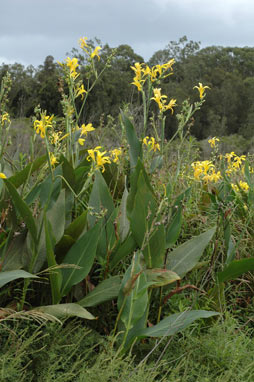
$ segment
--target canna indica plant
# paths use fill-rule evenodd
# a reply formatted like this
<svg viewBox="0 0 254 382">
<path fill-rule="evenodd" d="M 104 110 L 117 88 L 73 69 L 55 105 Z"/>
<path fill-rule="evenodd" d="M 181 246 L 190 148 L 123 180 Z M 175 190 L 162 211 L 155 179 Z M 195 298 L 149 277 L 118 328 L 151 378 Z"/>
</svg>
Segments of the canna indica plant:
<svg viewBox="0 0 254 382">
<path fill-rule="evenodd" d="M 15 298 L 15 311 L 36 312 L 51 317 L 74 315 L 88 319 L 96 318 L 85 308 L 94 307 L 109 300 L 116 299 L 118 311 L 114 331 L 121 340 L 120 349 L 124 352 L 140 338 L 172 335 L 197 319 L 213 316 L 217 312 L 197 311 L 188 311 L 163 318 L 163 307 L 169 297 L 168 291 L 196 266 L 203 252 L 215 233 L 214 227 L 175 248 L 181 230 L 183 205 L 190 193 L 188 189 L 176 196 L 170 182 L 164 186 L 164 192 L 158 194 L 151 182 L 156 165 L 146 168 L 153 155 L 159 153 L 163 162 L 164 132 L 166 111 L 173 111 L 176 104 L 175 99 L 167 100 L 158 87 L 160 81 L 172 74 L 173 61 L 150 68 L 143 64 L 136 63 L 132 68 L 135 73 L 133 83 L 142 93 L 144 109 L 144 130 L 139 138 L 130 119 L 123 111 L 120 118 L 122 128 L 128 144 L 128 151 L 118 147 L 108 151 L 103 147 L 103 141 L 93 148 L 87 147 L 87 136 L 95 131 L 93 124 L 80 122 L 87 97 L 103 72 L 97 73 L 96 64 L 100 57 L 100 47 L 92 48 L 83 37 L 79 44 L 86 55 L 91 76 L 85 85 L 81 80 L 78 59 L 68 57 L 61 65 L 68 92 L 61 88 L 64 117 L 59 126 L 59 119 L 38 108 L 33 123 L 34 130 L 33 143 L 38 139 L 45 148 L 45 155 L 35 158 L 31 155 L 32 160 L 19 173 L 9 166 L 6 173 L 4 150 L 1 159 L 1 217 L 4 227 L 0 248 L 0 258 L 1 264 L 0 283 L 7 300 L 18 284 L 20 293 Z M 185 137 L 185 126 L 204 101 L 204 86 L 198 86 L 201 101 L 193 106 L 186 103 L 178 117 L 179 125 L 177 133 L 183 143 Z M 146 136 L 150 104 L 153 100 L 158 104 L 161 129 L 155 138 Z M 160 294 L 158 316 L 152 327 L 147 327 L 150 308 L 153 302 L 155 288 L 159 288 Z M 8 124 L 6 111 L 1 109 L 1 128 Z M 5 83 L 0 94 L 5 97 L 6 87 Z M 3 310 L 3 314 L 6 319 L 10 310 Z M 78 110 L 77 99 L 83 102 Z M 120 161 L 128 161 L 123 167 Z M 92 284 L 93 288 L 88 292 L 88 286 Z M 103 71 L 110 62 L 109 58 Z M 89 84 L 93 76 L 94 82 Z"/>
</svg>

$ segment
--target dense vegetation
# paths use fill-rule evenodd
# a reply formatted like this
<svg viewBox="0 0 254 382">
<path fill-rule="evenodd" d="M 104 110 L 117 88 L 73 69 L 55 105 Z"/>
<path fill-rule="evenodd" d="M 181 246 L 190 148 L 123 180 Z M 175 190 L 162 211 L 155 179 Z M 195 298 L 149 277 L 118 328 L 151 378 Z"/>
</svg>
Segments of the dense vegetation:
<svg viewBox="0 0 254 382">
<path fill-rule="evenodd" d="M 126 45 L 115 50 L 97 45 L 85 38 L 80 38 L 81 53 L 76 49 L 61 63 L 54 63 L 53 57 L 47 57 L 43 66 L 36 71 L 16 65 L 2 68 L 0 99 L 0 316 L 1 379 L 12 382 L 17 379 L 28 381 L 131 381 L 242 381 L 253 381 L 253 280 L 254 164 L 253 155 L 231 147 L 224 134 L 242 132 L 238 129 L 231 130 L 233 123 L 246 121 L 239 103 L 233 114 L 228 98 L 237 103 L 247 101 L 247 91 L 241 94 L 235 78 L 251 81 L 250 69 L 247 78 L 242 64 L 237 68 L 237 50 L 227 52 L 222 48 L 199 50 L 199 45 L 183 38 L 177 43 L 171 42 L 165 50 L 156 53 L 147 65 Z M 200 144 L 197 139 L 214 134 Z M 234 68 L 231 72 L 228 60 L 231 56 Z M 246 133 L 239 144 L 252 136 Z M 219 77 L 220 69 L 224 65 L 224 74 Z M 200 147 L 207 156 L 201 158 Z M 208 63 L 214 53 L 214 64 Z"/>
</svg>

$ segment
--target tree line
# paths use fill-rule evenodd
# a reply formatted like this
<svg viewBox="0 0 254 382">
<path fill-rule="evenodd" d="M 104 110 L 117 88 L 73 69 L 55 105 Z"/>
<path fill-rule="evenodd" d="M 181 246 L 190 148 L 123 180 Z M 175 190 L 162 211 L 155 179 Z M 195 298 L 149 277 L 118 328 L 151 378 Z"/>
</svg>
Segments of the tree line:
<svg viewBox="0 0 254 382">
<path fill-rule="evenodd" d="M 183 100 L 188 99 L 193 103 L 199 95 L 192 88 L 200 82 L 210 88 L 207 92 L 205 104 L 196 116 L 190 131 L 197 139 L 203 139 L 209 136 L 237 134 L 241 135 L 245 138 L 253 137 L 254 113 L 254 48 L 248 47 L 228 47 L 212 46 L 201 49 L 199 42 L 189 41 L 185 35 L 177 41 L 170 41 L 165 48 L 154 53 L 147 64 L 151 66 L 165 63 L 174 57 L 174 75 L 168 77 L 166 81 L 161 86 L 162 92 L 170 98 L 176 98 L 179 109 Z M 131 84 L 134 74 L 131 66 L 136 62 L 144 62 L 143 58 L 134 52 L 131 46 L 123 44 L 113 49 L 106 43 L 100 52 L 100 59 L 98 63 L 98 72 L 104 66 L 109 55 L 114 54 L 109 67 L 104 72 L 89 97 L 83 115 L 84 122 L 93 122 L 94 126 L 98 125 L 101 119 L 111 115 L 114 119 L 118 116 L 119 110 L 127 105 L 140 105 L 142 101 L 136 87 Z M 7 71 L 11 74 L 13 82 L 9 103 L 9 110 L 12 117 L 29 117 L 34 114 L 34 109 L 38 104 L 49 113 L 61 116 L 61 68 L 52 56 L 47 56 L 43 64 L 36 68 L 31 65 L 26 67 L 18 63 L 8 65 L 3 63 L 0 67 L 0 80 Z M 87 80 L 86 59 L 77 49 L 73 49 L 70 54 L 71 57 L 77 57 L 84 66 L 80 74 L 85 84 Z M 168 136 L 172 135 L 176 129 L 177 120 L 175 115 L 177 111 L 177 107 L 174 115 L 167 119 L 166 131 Z"/>
</svg>

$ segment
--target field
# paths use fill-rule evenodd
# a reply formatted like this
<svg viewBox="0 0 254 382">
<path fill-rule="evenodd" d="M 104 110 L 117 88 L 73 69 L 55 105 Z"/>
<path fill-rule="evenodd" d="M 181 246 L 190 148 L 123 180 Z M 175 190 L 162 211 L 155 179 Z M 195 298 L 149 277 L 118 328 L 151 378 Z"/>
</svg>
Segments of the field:
<svg viewBox="0 0 254 382">
<path fill-rule="evenodd" d="M 8 73 L 3 77 L 0 95 L 0 296 L 1 365 L 0 374 L 3 381 L 112 381 L 253 381 L 253 346 L 253 232 L 254 170 L 253 155 L 231 146 L 229 138 L 217 136 L 199 142 L 190 134 L 196 117 L 204 106 L 207 92 L 213 92 L 210 87 L 202 83 L 192 84 L 196 100 L 192 104 L 188 98 L 180 106 L 175 98 L 162 93 L 160 85 L 174 73 L 175 59 L 152 66 L 137 62 L 133 64 L 133 86 L 141 101 L 142 111 L 134 105 L 124 105 L 117 120 L 108 118 L 107 126 L 83 120 L 87 100 L 100 77 L 109 68 L 111 56 L 101 71 L 97 70 L 101 47 L 91 47 L 85 38 L 80 38 L 80 47 L 87 57 L 89 80 L 84 84 L 80 77 L 81 67 L 77 57 L 68 58 L 60 65 L 62 72 L 60 82 L 62 116 L 52 115 L 38 105 L 32 119 L 12 119 L 8 111 L 8 97 L 11 87 L 11 79 Z M 170 138 L 165 130 L 166 122 L 175 112 L 178 105 L 177 129 Z"/>
</svg>

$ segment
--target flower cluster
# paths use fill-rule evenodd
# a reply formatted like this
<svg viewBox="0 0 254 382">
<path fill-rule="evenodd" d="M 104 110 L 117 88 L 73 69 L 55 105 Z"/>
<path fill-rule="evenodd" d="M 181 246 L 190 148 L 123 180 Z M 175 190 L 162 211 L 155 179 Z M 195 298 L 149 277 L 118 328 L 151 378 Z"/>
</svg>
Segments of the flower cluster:
<svg viewBox="0 0 254 382">
<path fill-rule="evenodd" d="M 154 82 L 158 80 L 161 80 L 172 74 L 173 69 L 172 67 L 176 60 L 172 59 L 166 63 L 162 65 L 156 65 L 151 68 L 147 65 L 138 63 L 135 63 L 131 68 L 135 73 L 132 84 L 136 86 L 137 87 L 139 91 L 141 91 L 143 87 L 143 85 L 146 81 L 149 78 L 151 82 Z"/>
<path fill-rule="evenodd" d="M 220 171 L 216 172 L 215 167 L 211 161 L 207 160 L 205 161 L 199 161 L 192 163 L 192 167 L 194 171 L 194 178 L 197 180 L 201 180 L 205 182 L 205 183 L 212 182 L 216 183 L 217 182 L 223 177 L 221 177 L 221 173 Z"/>
<path fill-rule="evenodd" d="M 106 171 L 105 170 L 104 164 L 109 163 L 111 163 L 110 157 L 105 155 L 107 152 L 105 151 L 101 152 L 101 146 L 98 146 L 93 149 L 88 150 L 88 154 L 87 159 L 89 161 L 93 160 L 92 161 L 95 166 L 94 169 L 97 169 L 102 168 L 102 172 Z"/>
<path fill-rule="evenodd" d="M 154 137 L 149 138 L 147 135 L 143 140 L 143 144 L 147 147 L 149 151 L 153 151 L 155 152 L 156 150 L 160 151 L 160 147 L 159 143 L 156 142 Z"/>
<path fill-rule="evenodd" d="M 165 95 L 161 95 L 161 89 L 159 88 L 155 88 L 154 90 L 153 88 L 154 96 L 154 97 L 150 98 L 153 100 L 158 104 L 160 112 L 163 113 L 168 110 L 171 110 L 172 115 L 173 113 L 173 107 L 176 106 L 176 99 L 171 99 L 169 103 L 167 105 L 167 96 Z"/>
<path fill-rule="evenodd" d="M 112 160 L 114 163 L 118 163 L 119 161 L 119 157 L 123 154 L 121 149 L 119 148 L 118 150 L 117 148 L 110 151 L 110 152 L 112 159 Z"/>
<path fill-rule="evenodd" d="M 241 180 L 240 180 L 238 184 L 239 185 L 231 183 L 231 185 L 235 192 L 239 192 L 241 190 L 247 192 L 249 189 L 249 184 L 248 186 L 247 182 L 245 182 Z"/>
<path fill-rule="evenodd" d="M 226 174 L 229 175 L 238 171 L 241 170 L 241 166 L 246 159 L 246 155 L 238 156 L 233 152 L 229 153 L 226 153 L 224 157 L 226 159 L 227 163 L 227 167 Z"/>
<path fill-rule="evenodd" d="M 90 46 L 89 46 L 87 42 L 88 38 L 87 37 L 83 37 L 79 39 L 79 44 L 81 49 L 89 55 L 91 59 L 94 59 L 94 57 L 97 57 L 98 60 L 100 60 L 99 52 L 102 48 L 100 46 L 96 46 L 94 49 Z"/>
<path fill-rule="evenodd" d="M 210 143 L 211 148 L 215 148 L 217 144 L 215 143 L 220 141 L 220 139 L 216 137 L 214 137 L 208 140 L 209 145 Z"/>
<path fill-rule="evenodd" d="M 35 120 L 34 123 L 34 129 L 38 135 L 39 133 L 41 137 L 41 138 L 45 138 L 46 132 L 48 128 L 52 128 L 52 122 L 54 115 L 50 116 L 52 117 L 45 115 L 47 114 L 43 113 L 41 115 L 41 119 L 39 120 Z"/>
<path fill-rule="evenodd" d="M 81 130 L 80 137 L 78 140 L 79 144 L 83 146 L 85 141 L 85 138 L 81 138 L 85 136 L 87 136 L 88 132 L 94 131 L 95 129 L 92 125 L 91 123 L 86 124 L 88 125 L 82 124 L 82 125 L 80 129 Z"/>
</svg>

